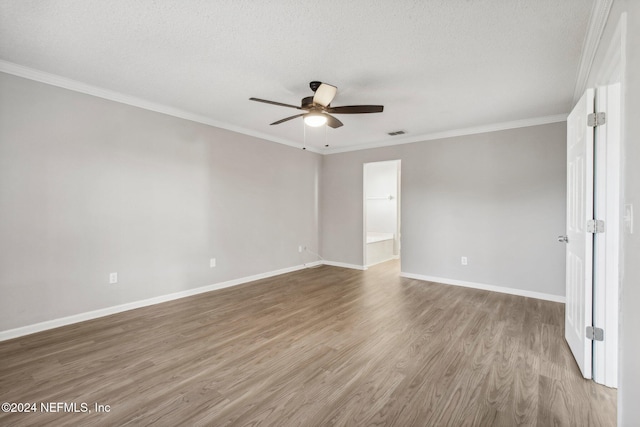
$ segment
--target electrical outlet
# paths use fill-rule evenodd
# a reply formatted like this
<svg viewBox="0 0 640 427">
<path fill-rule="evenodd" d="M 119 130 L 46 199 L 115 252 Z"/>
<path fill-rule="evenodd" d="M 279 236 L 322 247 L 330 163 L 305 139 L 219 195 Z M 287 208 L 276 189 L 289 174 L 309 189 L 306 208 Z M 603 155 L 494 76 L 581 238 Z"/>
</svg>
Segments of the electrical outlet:
<svg viewBox="0 0 640 427">
<path fill-rule="evenodd" d="M 216 267 L 216 258 L 211 258 L 210 261 L 210 268 L 212 268 Z"/>
<path fill-rule="evenodd" d="M 118 273 L 116 272 L 114 272 L 109 274 L 109 282 L 110 284 L 114 284 L 118 283 Z"/>
<path fill-rule="evenodd" d="M 302 253 L 303 249 L 303 247 L 304 246 L 300 245 L 298 247 L 298 252 L 301 253 Z"/>
<path fill-rule="evenodd" d="M 462 256 L 461 259 L 461 265 L 468 265 L 468 260 L 466 256 Z"/>
</svg>

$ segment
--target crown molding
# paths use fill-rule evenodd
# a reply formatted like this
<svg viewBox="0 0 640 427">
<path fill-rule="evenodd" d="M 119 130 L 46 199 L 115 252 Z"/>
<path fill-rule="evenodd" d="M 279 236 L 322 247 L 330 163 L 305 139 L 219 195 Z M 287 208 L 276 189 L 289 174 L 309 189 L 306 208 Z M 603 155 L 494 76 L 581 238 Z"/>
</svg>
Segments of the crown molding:
<svg viewBox="0 0 640 427">
<path fill-rule="evenodd" d="M 302 148 L 301 144 L 245 128 L 217 121 L 205 116 L 113 91 L 35 69 L 6 61 L 0 59 L 0 71 L 9 74 L 74 91 L 152 111 L 227 130 L 300 149 Z M 418 135 L 397 139 L 372 142 L 349 147 L 323 148 L 305 147 L 306 150 L 322 155 L 384 147 L 466 135 L 477 134 L 565 121 L 568 114 L 555 115 L 533 118 L 444 131 L 435 133 Z"/>
<path fill-rule="evenodd" d="M 425 134 L 398 139 L 375 142 L 348 147 L 324 150 L 323 154 L 331 154 L 354 151 L 392 146 L 454 137 L 492 132 L 511 129 L 541 125 L 566 121 L 568 114 L 553 115 L 491 124 L 465 128 L 449 130 L 430 134 Z"/>
<path fill-rule="evenodd" d="M 109 100 L 191 121 L 274 142 L 296 148 L 301 149 L 301 144 L 238 126 L 232 125 L 214 120 L 208 117 L 172 107 L 95 86 L 64 77 L 6 61 L 0 59 L 0 71 L 5 73 L 59 87 Z M 321 154 L 321 151 L 312 147 L 305 147 L 306 150 Z"/>
<path fill-rule="evenodd" d="M 584 39 L 581 58 L 576 80 L 576 84 L 574 90 L 573 105 L 579 100 L 585 90 L 591 69 L 600 41 L 602 37 L 609 13 L 612 6 L 613 0 L 594 0 L 591 11 L 587 32 Z"/>
</svg>

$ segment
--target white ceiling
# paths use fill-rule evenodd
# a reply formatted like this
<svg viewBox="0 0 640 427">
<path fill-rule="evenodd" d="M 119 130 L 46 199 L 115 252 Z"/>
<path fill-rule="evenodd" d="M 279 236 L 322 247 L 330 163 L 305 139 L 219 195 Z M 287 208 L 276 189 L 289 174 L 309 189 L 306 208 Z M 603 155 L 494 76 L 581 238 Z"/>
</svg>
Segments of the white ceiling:
<svg viewBox="0 0 640 427">
<path fill-rule="evenodd" d="M 388 144 L 403 140 L 415 140 L 455 130 L 518 121 L 551 121 L 570 112 L 594 0 L 365 0 L 325 0 L 317 2 L 294 0 L 154 0 L 0 0 L 0 59 L 5 61 L 162 106 L 180 115 L 279 142 L 301 146 L 305 135 L 300 118 L 272 127 L 270 122 L 296 114 L 297 110 L 248 101 L 251 96 L 297 105 L 303 97 L 312 95 L 307 83 L 316 79 L 339 87 L 332 105 L 381 104 L 386 108 L 381 114 L 336 115 L 345 125 L 337 129 L 306 130 L 306 145 L 321 152 Z M 387 136 L 388 131 L 405 130 L 406 136 Z"/>
</svg>

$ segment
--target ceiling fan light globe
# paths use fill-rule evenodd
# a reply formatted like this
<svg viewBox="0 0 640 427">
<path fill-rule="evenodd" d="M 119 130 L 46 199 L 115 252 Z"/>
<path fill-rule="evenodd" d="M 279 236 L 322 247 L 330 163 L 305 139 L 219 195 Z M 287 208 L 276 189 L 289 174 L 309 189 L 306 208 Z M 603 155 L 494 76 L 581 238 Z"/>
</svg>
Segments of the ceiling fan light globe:
<svg viewBox="0 0 640 427">
<path fill-rule="evenodd" d="M 318 127 L 323 125 L 327 123 L 327 119 L 324 115 L 318 114 L 312 114 L 304 117 L 304 121 L 306 125 L 313 127 Z"/>
</svg>

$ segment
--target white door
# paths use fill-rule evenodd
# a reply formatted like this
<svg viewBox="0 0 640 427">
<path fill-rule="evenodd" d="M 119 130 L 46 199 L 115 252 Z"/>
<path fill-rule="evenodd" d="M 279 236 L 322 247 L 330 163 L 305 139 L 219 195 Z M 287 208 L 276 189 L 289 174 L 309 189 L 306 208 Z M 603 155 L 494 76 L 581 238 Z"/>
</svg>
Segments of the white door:
<svg viewBox="0 0 640 427">
<path fill-rule="evenodd" d="M 593 234 L 587 232 L 587 221 L 593 219 L 593 129 L 587 125 L 587 116 L 594 111 L 594 89 L 588 89 L 570 114 L 567 120 L 567 210 L 566 281 L 565 330 L 565 338 L 584 377 L 592 378 L 592 341 L 586 338 L 586 327 L 592 325 L 592 274 Z"/>
</svg>

